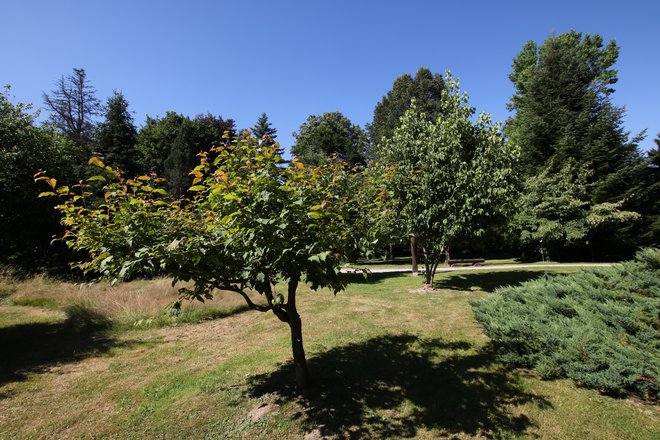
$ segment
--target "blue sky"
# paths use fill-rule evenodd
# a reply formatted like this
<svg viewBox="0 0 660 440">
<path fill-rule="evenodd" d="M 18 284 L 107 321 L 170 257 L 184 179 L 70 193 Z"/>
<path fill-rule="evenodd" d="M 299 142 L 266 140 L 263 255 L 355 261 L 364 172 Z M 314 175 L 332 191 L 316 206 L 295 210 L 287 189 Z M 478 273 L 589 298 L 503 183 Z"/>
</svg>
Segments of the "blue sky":
<svg viewBox="0 0 660 440">
<path fill-rule="evenodd" d="M 139 126 L 147 115 L 156 116 L 171 110 L 191 116 L 207 112 L 236 119 L 239 128 L 252 126 L 264 110 L 278 131 L 278 139 L 287 149 L 293 142 L 292 134 L 309 115 L 338 110 L 362 126 L 372 119 L 374 106 L 391 87 L 393 80 L 403 73 L 414 73 L 422 65 L 437 73 L 450 69 L 461 81 L 461 88 L 469 93 L 472 105 L 502 121 L 509 115 L 505 107 L 513 89 L 507 77 L 513 58 L 528 39 L 541 42 L 550 35 L 574 29 L 586 33 L 600 33 L 606 40 L 615 39 L 622 48 L 617 66 L 620 74 L 613 102 L 626 107 L 625 127 L 634 134 L 647 127 L 650 135 L 642 145 L 647 150 L 660 129 L 660 88 L 658 79 L 660 42 L 660 2 L 654 1 L 498 1 L 449 2 L 445 1 L 218 1 L 58 1 L 4 0 L 0 17 L 0 84 L 10 84 L 16 100 L 41 105 L 41 92 L 51 90 L 54 80 L 76 67 L 83 67 L 103 100 L 115 89 L 124 91 Z"/>
</svg>

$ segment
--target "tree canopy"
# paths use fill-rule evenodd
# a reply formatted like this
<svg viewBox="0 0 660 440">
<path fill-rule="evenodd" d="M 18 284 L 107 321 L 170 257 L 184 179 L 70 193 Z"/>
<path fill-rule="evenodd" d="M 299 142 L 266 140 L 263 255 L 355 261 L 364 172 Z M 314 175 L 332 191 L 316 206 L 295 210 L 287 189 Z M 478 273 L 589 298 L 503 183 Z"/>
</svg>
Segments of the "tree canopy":
<svg viewBox="0 0 660 440">
<path fill-rule="evenodd" d="M 480 114 L 476 121 L 471 120 L 475 110 L 468 105 L 467 95 L 460 92 L 457 82 L 448 73 L 443 82 L 446 86 L 441 95 L 439 112 L 443 115 L 431 123 L 425 114 L 417 111 L 416 101 L 403 116 L 392 137 L 385 142 L 381 151 L 382 162 L 390 166 L 390 173 L 386 176 L 398 216 L 398 229 L 403 236 L 414 236 L 423 254 L 426 267 L 426 283 L 431 284 L 437 266 L 448 249 L 468 239 L 483 235 L 490 226 L 509 215 L 512 209 L 515 177 L 513 167 L 517 158 L 517 149 L 504 141 L 499 124 L 493 124 L 488 114 Z"/>
<path fill-rule="evenodd" d="M 139 158 L 136 148 L 137 138 L 137 130 L 133 122 L 133 118 L 128 108 L 129 103 L 121 92 L 115 91 L 112 96 L 108 99 L 105 108 L 105 119 L 97 127 L 95 138 L 95 149 L 104 156 L 104 160 L 111 166 L 120 168 L 126 171 L 130 174 L 137 174 Z"/>
<path fill-rule="evenodd" d="M 367 141 L 366 135 L 359 125 L 355 125 L 345 116 L 339 112 L 327 112 L 321 115 L 310 115 L 307 119 L 293 135 L 296 143 L 291 147 L 291 153 L 296 156 L 305 164 L 316 165 L 324 164 L 330 157 L 336 156 L 353 164 L 365 163 L 365 152 Z"/>
<path fill-rule="evenodd" d="M 373 121 L 368 127 L 369 136 L 372 144 L 378 144 L 382 139 L 391 137 L 405 112 L 410 108 L 411 100 L 415 99 L 418 111 L 425 114 L 428 120 L 434 121 L 439 115 L 441 111 L 441 96 L 445 87 L 443 76 L 438 73 L 433 74 L 428 68 L 421 67 L 414 76 L 405 74 L 395 79 L 392 88 L 375 107 Z"/>
<path fill-rule="evenodd" d="M 40 127 L 35 124 L 36 115 L 31 113 L 31 106 L 24 104 L 11 102 L 8 87 L 0 95 L 0 265 L 10 265 L 15 269 L 30 272 L 41 269 L 60 269 L 66 266 L 66 259 L 60 247 L 54 248 L 49 245 L 52 235 L 61 232 L 58 222 L 59 218 L 48 200 L 38 198 L 39 188 L 34 185 L 32 175 L 40 169 L 49 169 L 52 177 L 60 182 L 75 181 L 78 171 L 73 158 L 79 156 L 79 147 L 48 126 Z"/>
<path fill-rule="evenodd" d="M 339 264 L 356 246 L 355 234 L 361 236 L 352 217 L 357 210 L 351 184 L 352 175 L 340 162 L 332 162 L 321 168 L 307 167 L 294 159 L 289 167 L 282 166 L 282 160 L 273 147 L 260 146 L 256 139 L 249 137 L 201 153 L 201 161 L 191 173 L 194 177 L 191 198 L 171 200 L 161 187 L 163 180 L 149 175 L 127 180 L 96 157 L 89 161 L 103 172 L 77 187 L 57 187 L 45 194 L 63 198 L 59 207 L 67 230 L 63 238 L 71 248 L 89 253 L 89 259 L 79 265 L 80 269 L 123 279 L 135 274 L 169 274 L 176 281 L 191 281 L 193 287 L 181 289 L 182 296 L 203 300 L 212 297 L 214 289 L 229 290 L 241 295 L 252 309 L 272 312 L 291 327 L 293 352 L 298 385 L 303 386 L 309 381 L 302 343 L 301 322 L 296 307 L 296 294 L 298 283 L 305 280 L 315 290 L 325 286 L 337 292 L 344 288 L 345 282 L 340 276 Z M 104 193 L 104 203 L 93 208 L 84 202 L 92 196 L 95 185 Z M 286 294 L 276 288 L 281 282 L 286 284 Z M 259 293 L 264 299 L 258 302 L 251 293 Z M 44 175 L 37 179 L 52 182 Z"/>
<path fill-rule="evenodd" d="M 273 146 L 277 137 L 277 129 L 273 127 L 269 120 L 265 112 L 261 114 L 256 123 L 251 129 L 252 136 L 263 143 L 268 146 Z"/>
<path fill-rule="evenodd" d="M 512 72 L 509 76 L 516 89 L 507 107 L 516 113 L 507 122 L 505 130 L 510 140 L 521 147 L 523 172 L 530 175 L 542 170 L 550 161 L 559 167 L 569 159 L 574 159 L 579 166 L 586 165 L 592 170 L 590 181 L 600 181 L 605 176 L 620 169 L 636 157 L 636 139 L 629 141 L 622 122 L 623 110 L 612 103 L 613 86 L 617 81 L 617 70 L 613 68 L 618 58 L 619 48 L 613 40 L 604 45 L 603 38 L 599 34 L 592 35 L 571 31 L 563 34 L 550 36 L 540 47 L 533 40 L 526 43 L 521 51 L 513 60 Z"/>
</svg>

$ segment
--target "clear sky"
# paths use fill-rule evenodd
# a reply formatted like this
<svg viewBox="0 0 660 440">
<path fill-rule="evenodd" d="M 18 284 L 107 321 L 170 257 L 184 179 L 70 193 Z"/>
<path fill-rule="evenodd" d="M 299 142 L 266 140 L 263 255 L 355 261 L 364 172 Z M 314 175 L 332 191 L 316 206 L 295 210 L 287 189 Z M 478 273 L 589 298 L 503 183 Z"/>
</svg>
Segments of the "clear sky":
<svg viewBox="0 0 660 440">
<path fill-rule="evenodd" d="M 626 106 L 625 128 L 634 133 L 648 127 L 649 135 L 642 147 L 647 150 L 660 129 L 660 25 L 660 4 L 657 0 L 635 1 L 418 1 L 307 0 L 303 1 L 139 1 L 3 0 L 0 10 L 0 84 L 10 84 L 16 100 L 41 105 L 41 92 L 50 90 L 55 80 L 75 67 L 83 67 L 104 101 L 114 89 L 124 91 L 139 126 L 147 115 L 157 116 L 171 110 L 191 116 L 207 112 L 235 119 L 239 128 L 251 127 L 262 112 L 267 113 L 283 146 L 289 148 L 293 141 L 292 134 L 309 115 L 338 110 L 362 126 L 372 119 L 374 106 L 390 88 L 395 78 L 424 66 L 437 73 L 450 69 L 461 81 L 461 88 L 469 93 L 471 105 L 503 121 L 508 115 L 505 106 L 513 90 L 508 77 L 512 60 L 527 40 L 541 42 L 550 35 L 574 29 L 586 33 L 598 33 L 621 46 L 614 103 Z"/>
</svg>

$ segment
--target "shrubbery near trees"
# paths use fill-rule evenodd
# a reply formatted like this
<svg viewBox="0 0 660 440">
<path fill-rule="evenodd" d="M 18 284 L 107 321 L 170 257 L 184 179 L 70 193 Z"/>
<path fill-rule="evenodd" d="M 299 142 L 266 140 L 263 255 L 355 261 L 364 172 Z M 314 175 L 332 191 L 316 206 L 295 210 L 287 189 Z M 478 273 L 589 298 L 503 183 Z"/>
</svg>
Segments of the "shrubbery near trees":
<svg viewBox="0 0 660 440">
<path fill-rule="evenodd" d="M 18 270 L 66 269 L 67 256 L 63 255 L 61 248 L 52 248 L 49 244 L 53 234 L 61 231 L 59 224 L 59 216 L 53 211 L 51 200 L 37 199 L 41 189 L 35 185 L 32 176 L 39 169 L 49 169 L 52 177 L 61 182 L 74 182 L 81 171 L 75 159 L 81 155 L 81 148 L 60 134 L 49 125 L 39 126 L 35 124 L 35 114 L 31 113 L 31 106 L 20 103 L 13 104 L 10 99 L 9 88 L 0 94 L 0 263 L 9 265 Z"/>
<path fill-rule="evenodd" d="M 660 312 L 660 250 L 648 249 L 639 253 L 635 260 L 608 268 L 584 270 L 574 274 L 534 280 L 515 287 L 504 288 L 473 304 L 475 316 L 493 342 L 502 361 L 531 368 L 545 378 L 568 377 L 582 385 L 615 394 L 632 393 L 655 399 L 660 398 L 660 347 L 658 343 L 657 319 Z"/>
</svg>

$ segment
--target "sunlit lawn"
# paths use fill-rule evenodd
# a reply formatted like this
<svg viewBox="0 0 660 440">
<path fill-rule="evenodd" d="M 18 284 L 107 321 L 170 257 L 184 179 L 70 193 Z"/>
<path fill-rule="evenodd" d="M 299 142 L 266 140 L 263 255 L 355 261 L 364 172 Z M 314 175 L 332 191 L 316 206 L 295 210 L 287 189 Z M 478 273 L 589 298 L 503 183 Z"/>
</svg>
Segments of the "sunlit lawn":
<svg viewBox="0 0 660 440">
<path fill-rule="evenodd" d="M 41 295 L 29 292 L 29 287 L 20 286 L 0 304 L 0 343 L 8 357 L 0 363 L 0 438 L 147 438 L 302 438 L 306 433 L 312 438 L 447 438 L 658 439 L 659 429 L 657 407 L 637 401 L 611 398 L 590 390 L 577 388 L 568 380 L 542 382 L 532 374 L 497 364 L 488 348 L 488 341 L 473 319 L 468 300 L 486 295 L 500 285 L 513 284 L 543 275 L 547 270 L 523 269 L 513 271 L 457 272 L 438 274 L 435 291 L 421 289 L 422 279 L 408 275 L 374 274 L 368 281 L 356 275 L 352 286 L 335 297 L 329 292 L 301 292 L 300 305 L 306 349 L 315 385 L 298 396 L 293 387 L 288 328 L 271 315 L 239 309 L 233 299 L 223 298 L 227 303 L 203 306 L 215 310 L 227 310 L 227 317 L 199 322 L 165 325 L 169 321 L 158 317 L 158 326 L 126 325 L 141 316 L 138 310 L 124 316 L 108 299 L 98 300 L 99 289 L 74 294 L 94 297 L 90 301 L 120 324 L 107 329 L 74 331 L 60 310 L 64 304 L 51 298 L 46 288 Z M 263 403 L 273 404 L 268 414 L 254 421 L 248 414 L 252 408 Z M 141 292 L 168 288 L 162 281 L 141 282 Z M 162 311 L 146 300 L 150 310 L 139 320 Z M 130 303 L 131 282 L 119 290 Z M 12 305 L 13 297 L 21 304 L 31 303 L 39 306 Z M 552 272 L 571 272 L 576 268 L 559 268 Z M 51 289 L 73 289 L 54 284 Z M 51 301 L 39 304 L 39 296 Z M 110 288 L 102 294 L 114 295 Z"/>
</svg>

